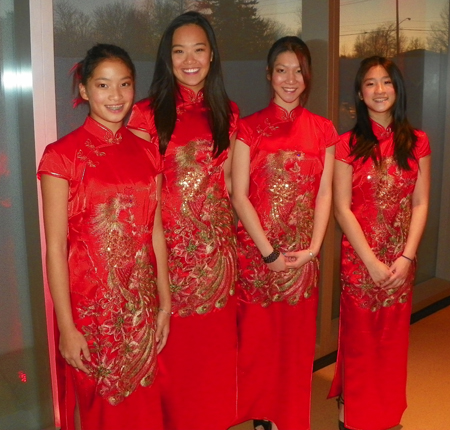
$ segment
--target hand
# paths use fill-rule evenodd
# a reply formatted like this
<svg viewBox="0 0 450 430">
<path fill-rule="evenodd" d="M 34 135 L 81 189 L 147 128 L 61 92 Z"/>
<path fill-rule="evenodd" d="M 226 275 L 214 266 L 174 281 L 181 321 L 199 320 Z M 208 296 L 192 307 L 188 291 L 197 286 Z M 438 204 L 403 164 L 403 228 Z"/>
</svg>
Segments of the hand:
<svg viewBox="0 0 450 430">
<path fill-rule="evenodd" d="M 83 362 L 82 357 L 89 362 L 91 361 L 90 353 L 86 339 L 75 327 L 61 332 L 60 337 L 59 348 L 62 355 L 68 364 L 77 369 L 81 370 L 87 374 L 91 373 L 90 372 Z"/>
<path fill-rule="evenodd" d="M 287 270 L 286 261 L 284 255 L 281 253 L 275 261 L 271 263 L 267 263 L 267 267 L 272 271 L 277 272 L 285 271 Z"/>
<path fill-rule="evenodd" d="M 286 267 L 289 269 L 298 269 L 311 260 L 310 250 L 309 249 L 305 249 L 303 250 L 292 252 L 287 252 L 284 254 L 286 258 Z"/>
<path fill-rule="evenodd" d="M 367 266 L 367 268 L 372 279 L 375 284 L 380 287 L 390 280 L 392 273 L 389 267 L 385 264 L 379 260 L 375 260 L 375 262 Z"/>
<path fill-rule="evenodd" d="M 170 313 L 160 309 L 158 313 L 156 331 L 157 353 L 159 354 L 162 350 L 166 344 L 170 329 L 170 317 L 171 317 Z"/>
<path fill-rule="evenodd" d="M 380 286 L 385 287 L 398 288 L 404 284 L 411 268 L 412 262 L 401 256 L 395 260 L 393 264 L 388 268 L 392 274 L 390 278 Z"/>
</svg>

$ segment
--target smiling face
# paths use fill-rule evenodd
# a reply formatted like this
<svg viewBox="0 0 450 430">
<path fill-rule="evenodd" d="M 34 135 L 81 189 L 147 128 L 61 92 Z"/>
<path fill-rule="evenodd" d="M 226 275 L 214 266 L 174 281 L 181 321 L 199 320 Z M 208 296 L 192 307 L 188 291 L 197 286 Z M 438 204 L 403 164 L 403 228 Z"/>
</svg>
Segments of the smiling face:
<svg viewBox="0 0 450 430">
<path fill-rule="evenodd" d="M 86 85 L 80 84 L 79 89 L 81 97 L 89 103 L 90 109 L 90 116 L 95 120 L 115 133 L 122 126 L 124 118 L 133 104 L 134 94 L 134 81 L 132 73 L 128 67 L 120 60 L 116 59 L 109 59 L 101 62 L 97 65 Z"/>
<path fill-rule="evenodd" d="M 396 100 L 396 94 L 394 86 L 388 73 L 384 67 L 378 65 L 370 68 L 364 77 L 359 95 L 361 99 L 366 104 L 370 118 L 385 127 L 389 126 L 392 120 L 392 109 Z"/>
<path fill-rule="evenodd" d="M 212 50 L 205 31 L 199 26 L 194 24 L 188 24 L 180 27 L 175 30 L 172 40 L 172 63 L 173 73 L 178 83 L 191 89 L 196 92 L 203 88 L 210 68 L 210 63 L 212 59 Z"/>
<path fill-rule="evenodd" d="M 279 54 L 276 59 L 274 65 L 272 75 L 267 76 L 271 83 L 274 93 L 274 102 L 278 105 L 290 111 L 300 104 L 300 96 L 305 89 L 305 85 L 299 62 L 296 54 L 290 51 L 286 51 Z"/>
</svg>

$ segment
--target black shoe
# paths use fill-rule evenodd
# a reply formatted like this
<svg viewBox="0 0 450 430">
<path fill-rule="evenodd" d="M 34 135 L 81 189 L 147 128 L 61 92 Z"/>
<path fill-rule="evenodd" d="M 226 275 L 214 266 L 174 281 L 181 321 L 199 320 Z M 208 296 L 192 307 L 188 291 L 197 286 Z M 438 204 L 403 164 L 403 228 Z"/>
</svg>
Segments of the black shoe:
<svg viewBox="0 0 450 430">
<path fill-rule="evenodd" d="M 262 426 L 264 430 L 272 430 L 272 422 L 267 420 L 253 420 L 253 425 L 255 429 L 259 426 Z"/>
</svg>

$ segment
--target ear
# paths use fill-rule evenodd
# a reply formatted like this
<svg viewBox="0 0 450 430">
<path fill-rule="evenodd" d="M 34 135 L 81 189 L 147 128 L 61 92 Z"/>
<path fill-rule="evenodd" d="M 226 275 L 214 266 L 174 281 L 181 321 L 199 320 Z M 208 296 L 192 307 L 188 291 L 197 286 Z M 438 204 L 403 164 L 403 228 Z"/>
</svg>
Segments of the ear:
<svg viewBox="0 0 450 430">
<path fill-rule="evenodd" d="M 266 67 L 266 77 L 268 81 L 271 81 L 271 77 L 268 67 Z"/>
<path fill-rule="evenodd" d="M 80 95 L 83 100 L 88 101 L 89 99 L 87 92 L 87 90 L 85 86 L 81 83 L 79 83 L 79 87 L 78 85 Z"/>
<path fill-rule="evenodd" d="M 363 97 L 361 92 L 358 92 L 358 97 L 359 95 L 360 100 L 363 100 Z"/>
<path fill-rule="evenodd" d="M 214 61 L 213 60 L 214 54 L 212 50 L 211 53 L 210 62 Z"/>
</svg>

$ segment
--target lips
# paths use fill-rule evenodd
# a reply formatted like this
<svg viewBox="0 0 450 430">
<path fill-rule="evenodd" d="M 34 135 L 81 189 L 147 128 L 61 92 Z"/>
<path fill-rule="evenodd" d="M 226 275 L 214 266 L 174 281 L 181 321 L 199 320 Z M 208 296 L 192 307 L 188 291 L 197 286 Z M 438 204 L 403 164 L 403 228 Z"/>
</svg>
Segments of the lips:
<svg viewBox="0 0 450 430">
<path fill-rule="evenodd" d="M 183 69 L 183 72 L 187 74 L 193 74 L 199 72 L 200 68 L 191 68 L 189 69 Z"/>
<path fill-rule="evenodd" d="M 119 105 L 114 105 L 104 106 L 109 110 L 114 112 L 118 112 L 122 110 L 124 106 L 123 104 Z"/>
</svg>

